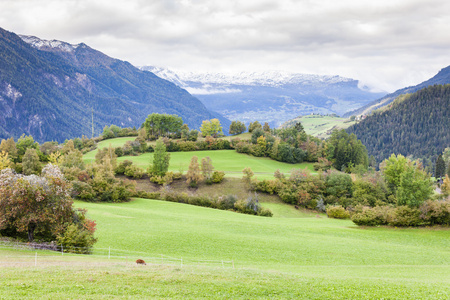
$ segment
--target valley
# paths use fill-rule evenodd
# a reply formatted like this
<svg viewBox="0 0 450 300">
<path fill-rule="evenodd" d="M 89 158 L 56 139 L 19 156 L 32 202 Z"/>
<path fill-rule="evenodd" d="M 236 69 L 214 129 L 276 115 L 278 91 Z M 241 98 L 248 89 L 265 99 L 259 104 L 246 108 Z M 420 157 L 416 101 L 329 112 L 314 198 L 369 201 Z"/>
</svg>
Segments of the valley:
<svg viewBox="0 0 450 300">
<path fill-rule="evenodd" d="M 365 86 L 358 80 L 336 75 L 319 75 L 277 71 L 247 72 L 185 72 L 149 66 L 137 68 L 127 61 L 113 58 L 83 43 L 74 44 L 13 33 L 0 28 L 0 266 L 0 298 L 11 299 L 311 299 L 449 299 L 450 292 L 450 67 L 444 68 L 434 77 L 418 85 L 402 89 L 390 94 Z"/>
</svg>

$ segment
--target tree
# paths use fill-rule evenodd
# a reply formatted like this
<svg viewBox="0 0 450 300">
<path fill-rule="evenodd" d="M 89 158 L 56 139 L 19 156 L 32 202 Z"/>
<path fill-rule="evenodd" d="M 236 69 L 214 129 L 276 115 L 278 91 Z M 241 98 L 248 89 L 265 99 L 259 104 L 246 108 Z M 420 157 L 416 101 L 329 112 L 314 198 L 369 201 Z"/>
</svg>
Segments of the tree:
<svg viewBox="0 0 450 300">
<path fill-rule="evenodd" d="M 167 136 L 171 133 L 175 133 L 177 134 L 181 131 L 183 123 L 182 118 L 176 115 L 162 114 L 152 113 L 154 114 L 149 115 L 144 122 L 141 127 L 147 131 L 148 135 L 152 135 L 158 137 L 163 135 Z"/>
<path fill-rule="evenodd" d="M 446 174 L 444 180 L 443 179 L 443 184 L 441 186 L 442 194 L 443 192 L 444 196 L 449 196 L 450 194 L 450 178 L 448 174 Z"/>
<path fill-rule="evenodd" d="M 256 121 L 252 123 L 251 121 L 248 127 L 248 130 L 250 133 L 254 131 L 254 130 L 259 128 L 262 129 L 262 125 L 257 121 Z"/>
<path fill-rule="evenodd" d="M 169 167 L 170 157 L 170 153 L 167 153 L 165 144 L 164 143 L 161 137 L 156 142 L 156 144 L 154 150 L 153 159 L 152 172 L 154 175 L 163 176 L 167 173 Z"/>
<path fill-rule="evenodd" d="M 385 160 L 380 164 L 380 168 L 385 178 L 391 189 L 391 190 L 395 191 L 400 185 L 401 174 L 406 171 L 409 160 L 400 154 L 397 157 L 394 153 L 389 158 Z"/>
<path fill-rule="evenodd" d="M 407 205 L 411 207 L 416 207 L 431 197 L 433 193 L 433 184 L 429 174 L 423 170 L 422 166 L 416 162 L 413 162 L 401 155 L 396 156 L 393 153 L 390 158 L 383 161 L 380 167 L 385 178 L 393 193 L 395 193 L 397 198 L 397 205 Z"/>
<path fill-rule="evenodd" d="M 39 144 L 36 142 L 34 140 L 32 136 L 27 136 L 24 134 L 22 134 L 22 135 L 18 140 L 16 144 L 17 149 L 17 153 L 19 157 L 19 160 L 25 153 L 28 148 L 39 149 Z"/>
<path fill-rule="evenodd" d="M 445 176 L 445 171 L 446 167 L 445 162 L 443 158 L 442 154 L 440 154 L 437 159 L 436 161 L 435 168 L 435 177 L 436 179 L 440 179 Z"/>
<path fill-rule="evenodd" d="M 263 128 L 257 128 L 252 131 L 251 140 L 251 142 L 254 144 L 256 144 L 258 139 L 260 136 L 264 136 L 265 132 L 261 129 Z"/>
<path fill-rule="evenodd" d="M 74 150 L 67 153 L 62 157 L 61 165 L 59 165 L 63 168 L 71 168 L 75 167 L 80 169 L 81 170 L 85 169 L 84 168 L 84 162 L 82 158 L 83 156 L 80 150 L 74 149 Z"/>
<path fill-rule="evenodd" d="M 23 170 L 23 174 L 28 175 L 35 174 L 39 174 L 41 170 L 41 166 L 37 152 L 37 150 L 33 148 L 28 148 L 26 151 L 22 161 Z"/>
<path fill-rule="evenodd" d="M 0 172 L 0 229 L 11 229 L 19 233 L 26 232 L 29 241 L 33 241 L 35 236 L 36 231 L 45 238 L 52 240 L 59 234 L 63 232 L 65 224 L 72 222 L 73 211 L 72 208 L 72 201 L 69 192 L 69 185 L 64 179 L 62 174 L 57 167 L 50 165 L 43 170 L 43 178 L 35 175 L 27 176 L 23 176 L 19 174 L 15 174 L 11 169 L 7 169 Z M 48 170 L 53 167 L 56 170 Z"/>
<path fill-rule="evenodd" d="M 202 168 L 201 166 L 202 172 L 203 178 L 204 178 L 207 184 L 212 184 L 212 176 L 214 168 L 211 161 L 210 157 L 204 157 L 206 158 L 202 158 L 201 162 Z"/>
<path fill-rule="evenodd" d="M 15 144 L 14 138 L 10 137 L 12 138 L 6 139 L 1 141 L 0 148 L 0 152 L 3 151 L 9 154 L 9 158 L 14 162 L 17 162 L 18 156 L 18 151 L 16 147 L 16 142 Z"/>
<path fill-rule="evenodd" d="M 0 170 L 7 169 L 5 168 L 9 168 L 13 165 L 12 164 L 8 156 L 10 155 L 6 152 L 2 151 L 0 153 Z"/>
<path fill-rule="evenodd" d="M 351 166 L 362 165 L 367 169 L 368 165 L 368 156 L 366 147 L 357 138 L 354 134 L 349 135 L 345 130 L 339 130 L 341 131 L 334 130 L 331 135 L 326 144 L 326 149 L 327 159 L 333 162 L 334 167 L 340 170 L 344 170 Z"/>
<path fill-rule="evenodd" d="M 187 183 L 192 187 L 197 187 L 199 182 L 202 180 L 202 175 L 201 175 L 199 166 L 198 162 L 198 158 L 197 156 L 193 156 L 190 163 L 186 177 L 187 179 Z"/>
<path fill-rule="evenodd" d="M 98 150 L 95 156 L 95 160 L 97 165 L 101 165 L 104 164 L 107 158 L 109 162 L 112 166 L 113 170 L 117 167 L 117 156 L 114 149 L 110 144 L 108 148 L 103 148 Z"/>
<path fill-rule="evenodd" d="M 229 133 L 233 135 L 240 134 L 246 131 L 246 127 L 244 123 L 240 121 L 232 121 L 232 122 L 229 129 Z"/>
<path fill-rule="evenodd" d="M 269 122 L 265 122 L 263 128 L 263 129 L 265 132 L 269 132 L 270 131 L 270 127 L 268 123 Z"/>
<path fill-rule="evenodd" d="M 202 133 L 203 137 L 210 136 L 217 137 L 221 134 L 223 134 L 222 129 L 222 127 L 219 120 L 215 118 L 215 119 L 208 120 L 204 120 L 201 125 L 200 130 Z"/>
<path fill-rule="evenodd" d="M 407 169 L 401 174 L 400 179 L 400 184 L 397 190 L 397 205 L 407 205 L 410 207 L 418 207 L 424 202 L 430 198 L 434 191 L 433 184 L 431 180 L 430 175 L 418 167 L 409 165 Z"/>
</svg>

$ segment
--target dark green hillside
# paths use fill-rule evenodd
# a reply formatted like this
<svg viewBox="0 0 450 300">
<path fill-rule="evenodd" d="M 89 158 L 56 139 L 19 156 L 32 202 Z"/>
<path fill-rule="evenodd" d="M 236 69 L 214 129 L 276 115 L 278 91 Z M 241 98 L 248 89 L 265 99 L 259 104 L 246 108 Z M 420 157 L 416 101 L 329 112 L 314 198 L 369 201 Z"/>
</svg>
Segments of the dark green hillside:
<svg viewBox="0 0 450 300">
<path fill-rule="evenodd" d="M 355 133 L 362 142 L 367 148 L 369 155 L 373 155 L 376 159 L 379 162 L 387 158 L 393 153 L 406 155 L 411 155 L 415 158 L 421 158 L 430 159 L 433 163 L 437 156 L 445 148 L 450 146 L 450 85 L 435 85 L 411 94 L 401 96 L 386 108 L 378 110 L 359 123 L 352 126 L 347 129 L 347 133 Z"/>
<path fill-rule="evenodd" d="M 31 134 L 39 142 L 54 140 L 59 141 L 91 134 L 91 110 L 94 109 L 94 125 L 96 134 L 100 133 L 104 126 L 112 124 L 124 127 L 140 126 L 149 113 L 159 113 L 177 114 L 192 128 L 199 128 L 203 120 L 219 117 L 224 127 L 228 129 L 229 121 L 207 110 L 203 104 L 184 90 L 171 83 L 156 76 L 152 73 L 140 70 L 126 62 L 111 58 L 83 44 L 71 45 L 63 42 L 45 43 L 34 37 L 21 37 L 0 28 L 0 139 L 12 136 L 17 139 L 22 133 Z"/>
</svg>

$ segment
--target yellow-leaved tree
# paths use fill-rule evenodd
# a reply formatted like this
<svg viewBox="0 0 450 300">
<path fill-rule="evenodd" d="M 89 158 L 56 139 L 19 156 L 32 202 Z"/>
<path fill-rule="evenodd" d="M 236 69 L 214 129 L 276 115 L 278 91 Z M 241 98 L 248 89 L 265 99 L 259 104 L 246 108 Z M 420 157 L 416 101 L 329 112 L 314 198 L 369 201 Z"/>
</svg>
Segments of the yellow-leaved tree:
<svg viewBox="0 0 450 300">
<path fill-rule="evenodd" d="M 1 170 L 12 167 L 12 164 L 9 158 L 9 154 L 7 152 L 3 151 L 1 151 L 0 154 L 0 170 Z"/>
</svg>

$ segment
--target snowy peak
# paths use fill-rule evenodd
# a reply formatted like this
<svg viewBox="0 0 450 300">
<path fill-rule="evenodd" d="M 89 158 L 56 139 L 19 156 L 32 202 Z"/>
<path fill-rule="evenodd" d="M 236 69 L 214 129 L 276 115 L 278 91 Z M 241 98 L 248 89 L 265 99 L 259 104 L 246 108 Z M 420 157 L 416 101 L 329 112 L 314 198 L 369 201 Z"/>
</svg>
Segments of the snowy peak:
<svg viewBox="0 0 450 300">
<path fill-rule="evenodd" d="M 251 72 L 225 73 L 216 73 L 206 72 L 202 73 L 186 72 L 150 66 L 140 68 L 143 70 L 149 71 L 160 77 L 175 83 L 176 84 L 182 86 L 186 86 L 188 82 L 195 82 L 205 84 L 217 84 L 240 85 L 256 86 L 277 87 L 289 84 L 312 85 L 325 85 L 355 81 L 352 79 L 346 78 L 339 76 L 332 76 L 305 74 L 277 71 Z"/>
<path fill-rule="evenodd" d="M 60 41 L 56 40 L 45 40 L 34 36 L 20 35 L 18 36 L 25 42 L 29 44 L 33 47 L 40 50 L 45 49 L 51 48 L 52 49 L 58 49 L 65 52 L 72 52 L 83 44 L 79 44 L 75 45 Z"/>
</svg>

